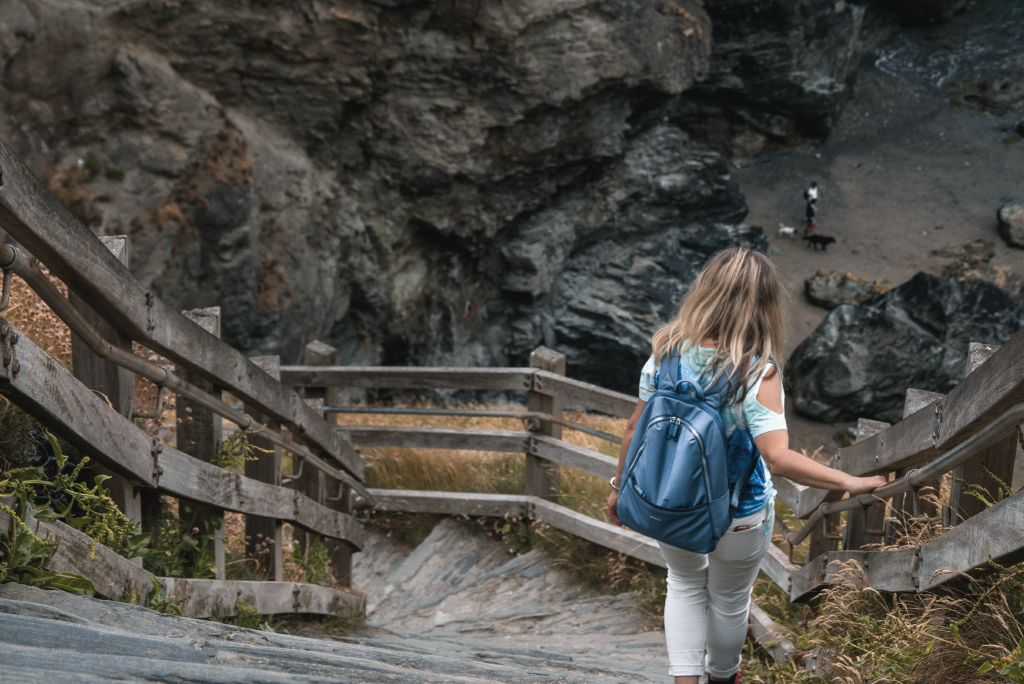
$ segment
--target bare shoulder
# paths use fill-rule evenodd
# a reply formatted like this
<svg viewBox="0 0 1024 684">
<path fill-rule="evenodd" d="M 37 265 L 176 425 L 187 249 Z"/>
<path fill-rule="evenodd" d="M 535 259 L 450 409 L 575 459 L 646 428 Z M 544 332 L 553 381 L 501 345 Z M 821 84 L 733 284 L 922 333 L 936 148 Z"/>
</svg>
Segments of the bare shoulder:
<svg viewBox="0 0 1024 684">
<path fill-rule="evenodd" d="M 761 405 L 775 413 L 781 414 L 784 410 L 782 403 L 781 382 L 779 373 L 775 367 L 770 367 L 768 371 L 763 378 L 757 394 L 757 400 Z"/>
</svg>

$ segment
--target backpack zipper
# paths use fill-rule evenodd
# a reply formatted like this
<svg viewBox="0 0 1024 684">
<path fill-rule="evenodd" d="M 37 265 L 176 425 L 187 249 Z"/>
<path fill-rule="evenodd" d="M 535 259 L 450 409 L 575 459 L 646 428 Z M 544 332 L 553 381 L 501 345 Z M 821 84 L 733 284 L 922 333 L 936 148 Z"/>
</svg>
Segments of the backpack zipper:
<svg viewBox="0 0 1024 684">
<path fill-rule="evenodd" d="M 684 426 L 693 434 L 700 448 L 706 489 L 710 499 L 711 491 L 705 447 L 702 438 L 696 430 L 688 421 L 672 416 L 662 416 L 648 423 L 647 430 L 656 424 L 667 421 Z M 646 436 L 628 469 L 628 475 L 631 475 L 638 461 L 646 446 Z"/>
</svg>

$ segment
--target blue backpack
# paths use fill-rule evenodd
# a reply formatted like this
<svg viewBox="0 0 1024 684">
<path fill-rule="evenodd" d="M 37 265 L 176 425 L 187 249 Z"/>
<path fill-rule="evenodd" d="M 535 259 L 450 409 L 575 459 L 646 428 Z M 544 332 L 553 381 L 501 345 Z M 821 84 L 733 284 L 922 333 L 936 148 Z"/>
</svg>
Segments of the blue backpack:
<svg viewBox="0 0 1024 684">
<path fill-rule="evenodd" d="M 739 504 L 739 493 L 750 478 L 759 459 L 755 457 L 730 492 L 725 432 L 720 412 L 723 401 L 731 391 L 724 372 L 706 394 L 696 379 L 684 380 L 679 377 L 679 355 L 674 354 L 663 358 L 657 377 L 657 390 L 647 403 L 641 415 L 628 452 L 617 505 L 617 515 L 623 525 L 664 543 L 696 553 L 710 553 L 728 529 Z"/>
</svg>

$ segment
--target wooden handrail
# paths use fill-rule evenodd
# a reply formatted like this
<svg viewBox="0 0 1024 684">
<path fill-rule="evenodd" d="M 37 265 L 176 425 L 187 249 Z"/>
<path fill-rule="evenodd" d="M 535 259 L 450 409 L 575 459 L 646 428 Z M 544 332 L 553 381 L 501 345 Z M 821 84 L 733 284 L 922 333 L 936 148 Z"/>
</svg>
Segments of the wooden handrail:
<svg viewBox="0 0 1024 684">
<path fill-rule="evenodd" d="M 298 492 L 237 475 L 201 461 L 150 438 L 130 421 L 112 410 L 103 399 L 84 386 L 61 365 L 0 316 L 0 324 L 6 325 L 8 332 L 0 341 L 4 353 L 12 356 L 11 363 L 0 368 L 0 379 L 19 406 L 102 465 L 136 483 L 230 511 L 285 520 L 316 533 L 344 540 L 357 548 L 362 546 L 363 528 L 349 515 L 324 507 Z M 17 372 L 12 368 L 17 360 Z"/>
<path fill-rule="evenodd" d="M 338 440 L 328 425 L 293 392 L 288 390 L 230 346 L 166 305 L 132 276 L 128 270 L 23 163 L 5 142 L 0 140 L 0 226 L 39 259 L 76 294 L 120 332 L 190 369 L 289 427 L 302 440 L 328 454 L 357 479 L 363 479 L 363 463 L 350 446 Z"/>
</svg>

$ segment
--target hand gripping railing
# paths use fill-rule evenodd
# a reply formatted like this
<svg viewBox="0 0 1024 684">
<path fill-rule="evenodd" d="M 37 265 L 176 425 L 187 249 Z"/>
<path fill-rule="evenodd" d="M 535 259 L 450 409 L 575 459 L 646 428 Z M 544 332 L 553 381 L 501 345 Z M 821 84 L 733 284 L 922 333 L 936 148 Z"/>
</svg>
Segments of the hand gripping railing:
<svg viewBox="0 0 1024 684">
<path fill-rule="evenodd" d="M 371 506 L 375 499 L 360 483 L 347 474 L 332 467 L 316 456 L 305 446 L 296 443 L 211 395 L 174 374 L 165 367 L 156 365 L 112 345 L 102 337 L 45 275 L 19 254 L 19 250 L 9 245 L 0 245 L 0 267 L 4 273 L 4 290 L 0 298 L 0 312 L 9 300 L 10 273 L 20 276 L 74 333 L 98 356 L 149 380 L 162 389 L 166 388 L 204 407 L 238 425 L 241 429 L 258 431 L 272 443 L 294 454 L 303 464 L 307 461 L 316 468 L 348 485 Z"/>
<path fill-rule="evenodd" d="M 924 467 L 911 470 L 902 477 L 870 492 L 835 502 L 821 504 L 799 531 L 786 533 L 785 540 L 793 546 L 803 541 L 825 516 L 843 511 L 874 505 L 908 491 L 915 491 L 928 482 L 937 479 L 954 468 L 966 462 L 983 450 L 989 447 L 1024 422 L 1024 402 L 1010 408 L 978 433 L 957 445 Z"/>
</svg>

